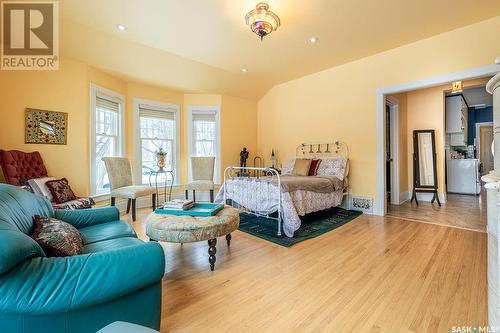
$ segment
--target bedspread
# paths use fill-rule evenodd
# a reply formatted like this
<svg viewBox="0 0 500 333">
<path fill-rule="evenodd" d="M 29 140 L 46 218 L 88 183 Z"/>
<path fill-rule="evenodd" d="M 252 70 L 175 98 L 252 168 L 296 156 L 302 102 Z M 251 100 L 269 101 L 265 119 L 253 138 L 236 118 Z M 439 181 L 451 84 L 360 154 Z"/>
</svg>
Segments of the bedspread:
<svg viewBox="0 0 500 333">
<path fill-rule="evenodd" d="M 224 188 L 226 188 L 226 199 L 231 199 L 236 203 L 254 212 L 261 214 L 269 214 L 277 211 L 280 203 L 282 211 L 283 230 L 286 236 L 293 237 L 295 231 L 300 228 L 301 222 L 299 216 L 333 207 L 338 206 L 342 203 L 344 187 L 337 184 L 335 190 L 327 192 L 318 192 L 301 189 L 289 191 L 284 191 L 282 182 L 281 195 L 281 202 L 278 201 L 279 195 L 279 190 L 276 182 L 271 182 L 263 178 L 259 179 L 253 178 L 235 178 L 226 180 L 225 186 L 222 186 L 216 197 L 216 202 L 222 202 L 224 197 Z"/>
</svg>

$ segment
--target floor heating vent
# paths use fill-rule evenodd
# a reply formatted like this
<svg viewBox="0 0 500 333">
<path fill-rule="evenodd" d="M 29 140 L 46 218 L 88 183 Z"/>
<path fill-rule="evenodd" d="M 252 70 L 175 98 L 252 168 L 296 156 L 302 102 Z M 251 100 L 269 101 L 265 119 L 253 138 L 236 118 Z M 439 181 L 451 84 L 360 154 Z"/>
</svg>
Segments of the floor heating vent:
<svg viewBox="0 0 500 333">
<path fill-rule="evenodd" d="M 350 209 L 364 212 L 372 214 L 373 210 L 373 198 L 360 196 L 355 196 L 355 195 L 351 197 L 351 202 Z"/>
</svg>

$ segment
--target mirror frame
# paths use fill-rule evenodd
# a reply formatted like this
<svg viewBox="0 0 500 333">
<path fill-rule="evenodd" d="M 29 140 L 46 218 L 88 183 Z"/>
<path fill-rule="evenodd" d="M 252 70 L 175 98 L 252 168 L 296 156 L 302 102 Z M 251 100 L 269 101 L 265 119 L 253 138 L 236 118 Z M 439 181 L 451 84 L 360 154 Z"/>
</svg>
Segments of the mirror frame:
<svg viewBox="0 0 500 333">
<path fill-rule="evenodd" d="M 414 148 L 413 157 L 413 178 L 414 188 L 416 189 L 420 188 L 425 189 L 438 189 L 437 174 L 437 158 L 436 151 L 435 130 L 431 129 L 426 130 L 413 130 L 413 150 Z M 433 163 L 433 169 L 434 185 L 422 185 L 420 182 L 419 150 L 418 137 L 420 133 L 430 133 L 431 135 L 432 147 Z"/>
</svg>

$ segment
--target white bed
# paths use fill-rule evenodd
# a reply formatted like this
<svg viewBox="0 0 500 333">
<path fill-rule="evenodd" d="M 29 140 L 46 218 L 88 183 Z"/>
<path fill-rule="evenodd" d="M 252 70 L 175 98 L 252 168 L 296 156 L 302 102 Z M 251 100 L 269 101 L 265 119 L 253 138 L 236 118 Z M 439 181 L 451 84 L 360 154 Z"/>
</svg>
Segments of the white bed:
<svg viewBox="0 0 500 333">
<path fill-rule="evenodd" d="M 275 170 L 267 168 L 249 168 L 229 167 L 225 170 L 224 183 L 216 198 L 216 202 L 224 202 L 229 203 L 243 211 L 252 214 L 276 219 L 278 224 L 278 236 L 281 236 L 281 228 L 287 237 L 292 237 L 301 224 L 300 216 L 334 207 L 341 206 L 344 197 L 348 192 L 347 176 L 348 172 L 348 151 L 346 145 L 338 141 L 330 144 L 302 144 L 297 149 L 297 157 L 287 162 L 280 175 Z M 317 158 L 322 160 L 318 169 L 318 176 L 290 176 L 296 158 Z M 246 175 L 252 172 L 255 176 L 242 176 L 242 173 Z"/>
</svg>

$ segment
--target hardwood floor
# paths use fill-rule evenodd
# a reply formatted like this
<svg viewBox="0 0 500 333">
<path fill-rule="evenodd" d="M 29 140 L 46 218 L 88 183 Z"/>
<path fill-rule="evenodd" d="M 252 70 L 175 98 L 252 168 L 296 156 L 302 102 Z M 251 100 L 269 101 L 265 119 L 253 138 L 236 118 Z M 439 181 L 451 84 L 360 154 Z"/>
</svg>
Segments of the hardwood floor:
<svg viewBox="0 0 500 333">
<path fill-rule="evenodd" d="M 486 212 L 486 194 L 484 189 L 480 195 L 481 196 L 453 194 L 448 194 L 446 203 L 440 207 L 436 203 L 432 204 L 428 202 L 419 202 L 418 206 L 414 203 L 406 202 L 401 205 L 388 205 L 387 215 L 403 219 L 436 224 L 483 232 L 486 232 L 487 219 Z"/>
<path fill-rule="evenodd" d="M 391 217 L 384 218 L 364 215 L 341 227 L 316 238 L 285 248 L 238 231 L 234 233 L 230 249 L 220 238 L 217 247 L 217 260 L 214 273 L 209 270 L 206 242 L 179 245 L 162 243 L 166 256 L 166 273 L 164 279 L 161 332 L 450 332 L 452 326 L 487 325 L 486 244 L 486 234 L 422 223 L 414 223 Z M 138 221 L 133 224 L 140 237 L 144 238 L 144 218 L 151 211 L 143 208 L 138 215 Z"/>
</svg>

